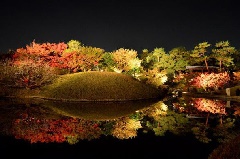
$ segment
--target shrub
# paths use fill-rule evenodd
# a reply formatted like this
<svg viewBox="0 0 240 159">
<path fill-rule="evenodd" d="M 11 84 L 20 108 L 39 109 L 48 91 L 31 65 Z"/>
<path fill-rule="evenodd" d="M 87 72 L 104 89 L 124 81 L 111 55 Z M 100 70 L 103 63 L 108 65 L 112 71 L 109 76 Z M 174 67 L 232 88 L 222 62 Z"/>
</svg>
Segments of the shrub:
<svg viewBox="0 0 240 159">
<path fill-rule="evenodd" d="M 0 79 L 1 83 L 11 87 L 28 88 L 33 88 L 42 86 L 49 83 L 54 79 L 57 77 L 56 70 L 52 67 L 46 64 L 40 64 L 42 65 L 31 63 L 32 64 L 22 62 L 15 66 L 11 60 L 6 60 L 8 61 L 1 62 L 0 69 Z"/>
<path fill-rule="evenodd" d="M 206 89 L 210 89 L 219 90 L 217 89 L 222 88 L 226 85 L 227 85 L 230 80 L 230 77 L 228 73 L 226 72 L 222 72 L 224 73 L 202 73 L 199 75 L 193 78 L 191 82 L 191 85 L 196 87 L 198 88 L 202 88 L 206 91 L 208 90 Z"/>
</svg>

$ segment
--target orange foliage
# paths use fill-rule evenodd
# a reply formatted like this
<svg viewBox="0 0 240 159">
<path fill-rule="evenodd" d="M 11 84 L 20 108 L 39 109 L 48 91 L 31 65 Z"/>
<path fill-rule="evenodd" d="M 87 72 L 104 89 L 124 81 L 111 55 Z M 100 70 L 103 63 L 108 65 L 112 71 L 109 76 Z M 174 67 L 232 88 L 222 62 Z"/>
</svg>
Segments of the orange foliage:
<svg viewBox="0 0 240 159">
<path fill-rule="evenodd" d="M 197 98 L 193 100 L 194 107 L 195 107 L 200 111 L 205 112 L 209 112 L 215 114 L 226 114 L 225 105 L 226 107 L 226 102 L 224 101 L 220 101 L 211 99 L 201 98 Z"/>
<path fill-rule="evenodd" d="M 24 139 L 30 141 L 31 143 L 44 142 L 44 143 L 55 142 L 59 143 L 66 142 L 68 137 L 74 137 L 78 139 L 87 139 L 89 140 L 94 138 L 98 138 L 101 134 L 101 129 L 100 129 L 98 124 L 94 122 L 81 119 L 68 118 L 64 119 L 38 119 L 31 117 L 27 115 L 23 115 L 23 119 L 16 119 L 16 120 L 13 124 L 12 132 L 15 137 L 19 139 Z"/>
<path fill-rule="evenodd" d="M 16 50 L 13 56 L 13 60 L 15 65 L 19 65 L 25 63 L 23 64 L 31 65 L 32 63 L 40 65 L 47 64 L 52 67 L 56 67 L 62 69 L 67 69 L 71 72 L 75 72 L 79 71 L 90 70 L 97 66 L 102 54 L 103 54 L 104 50 L 99 48 L 91 47 L 82 47 L 80 50 L 71 52 L 63 52 L 67 49 L 68 45 L 62 42 L 60 43 L 44 43 L 40 44 L 33 42 L 32 41 L 31 45 L 26 45 L 26 48 L 20 48 Z"/>
<path fill-rule="evenodd" d="M 32 41 L 31 45 L 26 45 L 26 48 L 20 48 L 16 50 L 13 56 L 14 64 L 18 65 L 18 64 L 22 63 L 26 63 L 30 65 L 33 63 L 41 65 L 47 63 L 51 66 L 61 67 L 65 67 L 61 65 L 64 63 L 64 59 L 61 58 L 61 56 L 63 52 L 67 47 L 67 44 L 66 44 L 62 42 L 57 44 L 55 43 L 44 43 L 40 44 L 33 42 Z"/>
<path fill-rule="evenodd" d="M 194 78 L 193 79 L 191 83 L 191 85 L 196 87 L 199 88 L 204 88 L 206 90 L 208 88 L 218 89 L 218 88 L 222 87 L 227 84 L 230 80 L 230 77 L 228 73 L 226 72 L 222 72 L 224 73 L 202 73 Z"/>
</svg>

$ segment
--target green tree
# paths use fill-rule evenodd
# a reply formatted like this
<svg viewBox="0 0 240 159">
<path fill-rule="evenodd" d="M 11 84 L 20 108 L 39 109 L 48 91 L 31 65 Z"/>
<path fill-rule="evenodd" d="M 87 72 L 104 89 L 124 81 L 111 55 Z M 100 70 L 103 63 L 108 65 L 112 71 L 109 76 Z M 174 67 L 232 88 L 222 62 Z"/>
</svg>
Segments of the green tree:
<svg viewBox="0 0 240 159">
<path fill-rule="evenodd" d="M 154 62 L 160 62 L 161 58 L 165 55 L 166 55 L 166 53 L 164 49 L 165 48 L 155 48 L 152 53 L 153 58 Z"/>
<path fill-rule="evenodd" d="M 170 63 L 167 68 L 169 71 L 166 72 L 170 72 L 174 73 L 179 71 L 185 70 L 187 65 L 188 65 L 189 61 L 188 62 L 189 52 L 183 47 L 179 47 L 177 48 L 172 49 L 169 53 L 169 57 L 168 59 L 170 60 L 166 61 L 166 63 Z"/>
<path fill-rule="evenodd" d="M 235 54 L 230 55 L 232 56 L 234 65 L 231 65 L 232 68 L 231 69 L 235 71 L 239 71 L 240 69 L 240 50 L 235 50 L 237 51 L 233 53 Z"/>
<path fill-rule="evenodd" d="M 141 63 L 142 68 L 143 66 L 143 70 L 148 71 L 149 68 L 153 65 L 152 62 L 147 61 L 147 59 L 150 53 L 149 53 L 148 49 L 143 49 L 141 54 L 140 58 L 142 62 Z"/>
<path fill-rule="evenodd" d="M 147 57 L 149 52 L 148 49 L 143 49 L 141 54 L 140 59 L 144 60 L 145 58 L 146 60 L 146 56 Z"/>
<path fill-rule="evenodd" d="M 71 40 L 67 43 L 68 47 L 68 48 L 63 51 L 66 52 L 74 52 L 77 51 L 75 52 L 79 51 L 82 46 L 82 43 L 79 41 L 75 40 Z"/>
<path fill-rule="evenodd" d="M 164 63 L 166 63 L 162 60 L 160 59 L 164 58 L 162 57 L 166 55 L 166 53 L 164 49 L 165 48 L 156 48 L 151 52 L 150 52 L 146 58 L 145 64 L 148 68 L 149 69 L 159 68 L 160 69 L 164 69 Z"/>
<path fill-rule="evenodd" d="M 203 60 L 208 71 L 208 64 L 207 59 L 208 61 L 209 55 L 207 53 L 207 48 L 212 45 L 207 42 L 201 42 L 203 43 L 199 43 L 196 47 L 195 45 L 194 49 L 190 55 L 190 56 L 194 58 L 193 60 L 197 63 L 203 62 Z"/>
<path fill-rule="evenodd" d="M 99 62 L 99 66 L 103 69 L 107 69 L 111 71 L 112 71 L 112 68 L 117 66 L 116 65 L 116 64 L 114 60 L 113 59 L 113 54 L 109 52 L 105 52 L 102 56 L 101 60 Z"/>
<path fill-rule="evenodd" d="M 237 50 L 236 51 L 235 47 L 230 46 L 230 45 L 229 41 L 220 41 L 215 44 L 215 48 L 213 49 L 212 50 L 212 54 L 213 52 L 212 57 L 214 58 L 218 61 L 220 69 L 220 71 L 222 70 L 222 66 L 225 65 L 227 67 L 228 67 L 234 64 L 232 56 Z"/>
<path fill-rule="evenodd" d="M 186 49 L 182 47 L 172 49 L 167 55 L 163 48 L 156 48 L 148 57 L 147 56 L 149 64 L 151 61 L 153 64 L 153 68 L 157 68 L 160 70 L 165 70 L 170 76 L 170 74 L 174 74 L 177 71 L 185 70 L 188 63 L 188 59 L 189 53 Z"/>
</svg>

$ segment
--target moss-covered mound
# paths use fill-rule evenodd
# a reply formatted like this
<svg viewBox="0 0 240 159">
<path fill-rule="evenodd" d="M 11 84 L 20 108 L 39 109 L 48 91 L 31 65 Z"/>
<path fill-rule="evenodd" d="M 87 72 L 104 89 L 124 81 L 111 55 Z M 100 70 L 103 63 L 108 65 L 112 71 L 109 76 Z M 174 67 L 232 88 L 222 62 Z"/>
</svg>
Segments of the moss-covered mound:
<svg viewBox="0 0 240 159">
<path fill-rule="evenodd" d="M 158 98 L 162 96 L 160 91 L 156 88 L 149 85 L 143 83 L 128 75 L 111 72 L 98 72 L 92 71 L 94 72 L 84 72 L 64 75 L 55 80 L 52 85 L 44 86 L 42 96 L 47 98 L 51 98 L 59 100 L 63 100 L 90 101 L 115 101 L 130 100 L 147 99 Z"/>
</svg>

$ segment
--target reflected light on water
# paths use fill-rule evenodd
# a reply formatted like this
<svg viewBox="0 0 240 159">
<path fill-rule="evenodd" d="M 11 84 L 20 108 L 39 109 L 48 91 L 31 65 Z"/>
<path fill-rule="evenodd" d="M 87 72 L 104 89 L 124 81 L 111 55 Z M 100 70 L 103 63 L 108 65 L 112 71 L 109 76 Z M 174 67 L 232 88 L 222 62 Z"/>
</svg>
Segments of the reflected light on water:
<svg viewBox="0 0 240 159">
<path fill-rule="evenodd" d="M 111 137 L 120 141 L 138 139 L 144 135 L 153 134 L 157 137 L 162 137 L 170 133 L 179 137 L 188 135 L 193 136 L 201 143 L 209 144 L 213 143 L 220 144 L 234 138 L 240 132 L 239 119 L 239 103 L 223 101 L 214 99 L 198 98 L 187 98 L 182 97 L 160 101 L 120 103 L 63 103 L 51 102 L 29 103 L 3 102 L 0 109 L 1 117 L 1 135 L 14 136 L 16 140 L 25 140 L 31 144 L 44 143 L 66 143 L 70 145 L 74 145 L 82 141 L 100 140 L 106 137 Z"/>
</svg>

